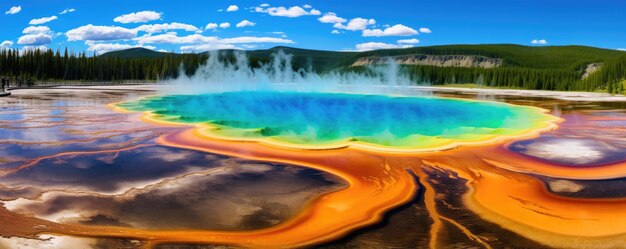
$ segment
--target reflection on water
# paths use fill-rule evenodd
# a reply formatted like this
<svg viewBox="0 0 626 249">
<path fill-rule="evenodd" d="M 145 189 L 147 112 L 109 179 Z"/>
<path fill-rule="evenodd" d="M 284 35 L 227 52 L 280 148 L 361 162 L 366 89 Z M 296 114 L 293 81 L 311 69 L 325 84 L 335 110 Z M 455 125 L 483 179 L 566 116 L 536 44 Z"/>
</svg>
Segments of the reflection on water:
<svg viewBox="0 0 626 249">
<path fill-rule="evenodd" d="M 347 222 L 359 218 L 349 216 L 370 207 L 378 200 L 389 197 L 387 206 L 395 207 L 380 218 L 357 224 L 346 223 L 347 231 L 333 232 L 334 227 L 309 226 L 306 235 L 282 237 L 290 245 L 303 245 L 301 241 L 320 230 L 330 231 L 325 239 L 314 243 L 324 248 L 544 248 L 621 248 L 626 234 L 626 149 L 626 103 L 576 102 L 543 98 L 441 93 L 434 95 L 501 101 L 544 108 L 564 119 L 558 129 L 515 141 L 411 155 L 395 155 L 345 150 L 309 152 L 287 151 L 248 144 L 239 145 L 189 139 L 186 127 L 160 125 L 140 121 L 140 114 L 114 112 L 106 104 L 148 95 L 153 92 L 136 90 L 24 90 L 0 101 L 0 225 L 0 236 L 0 248 L 86 248 L 215 248 L 220 246 L 198 244 L 225 244 L 251 246 L 243 239 L 279 238 L 299 229 L 297 224 L 328 224 L 315 219 L 327 218 L 314 212 L 326 208 L 341 210 L 340 204 L 350 208 L 343 211 L 346 217 L 332 217 L 328 219 Z M 368 183 L 390 192 L 407 178 L 418 188 L 405 199 L 395 199 L 385 193 L 367 192 Z M 359 198 L 360 190 L 365 197 L 378 194 L 379 198 L 358 200 L 364 205 L 351 204 L 346 200 Z M 344 203 L 332 198 L 345 192 L 353 194 L 343 196 Z M 350 178 L 352 173 L 374 178 L 361 179 Z M 211 231 L 194 236 L 195 231 Z M 159 244 L 149 238 L 162 238 Z M 266 234 L 254 234 L 258 229 Z"/>
<path fill-rule="evenodd" d="M 75 94 L 62 94 L 53 90 L 35 91 L 24 90 L 25 94 L 16 94 L 10 99 L 2 99 L 3 110 L 0 116 L 0 197 L 6 210 L 59 223 L 158 229 L 196 229 L 251 230 L 275 225 L 294 215 L 310 199 L 326 192 L 344 188 L 345 184 L 332 175 L 311 169 L 272 163 L 263 163 L 201 152 L 160 146 L 153 141 L 158 136 L 181 129 L 147 124 L 138 120 L 137 116 L 112 112 L 106 105 L 123 99 L 129 95 L 118 91 L 82 91 Z M 69 243 L 99 247 L 103 245 L 137 247 L 143 243 L 126 243 L 65 237 L 58 237 L 39 242 L 30 238 L 0 241 L 0 248 L 20 246 L 47 248 L 65 248 Z"/>
<path fill-rule="evenodd" d="M 160 172 L 164 169 L 147 170 L 142 173 L 161 180 L 142 187 L 126 188 L 125 192 L 114 195 L 105 195 L 75 191 L 72 187 L 57 187 L 57 191 L 48 190 L 46 194 L 34 200 L 18 200 L 5 202 L 5 206 L 12 211 L 20 213 L 29 213 L 48 220 L 59 222 L 106 226 L 118 226 L 155 229 L 197 229 L 242 230 L 257 229 L 272 226 L 292 216 L 296 210 L 311 197 L 333 189 L 339 183 L 334 179 L 311 170 L 284 166 L 235 161 L 231 159 L 221 159 L 209 158 L 196 160 L 195 163 L 210 165 L 211 169 L 194 169 L 181 172 L 174 176 L 165 176 Z M 133 180 L 146 181 L 145 177 L 135 173 L 113 168 L 109 171 L 121 173 L 106 178 L 114 178 L 124 175 L 126 179 L 120 177 L 122 182 Z M 77 174 L 69 173 L 68 177 L 74 176 L 90 178 L 95 175 L 91 173 Z M 94 182 L 103 184 L 115 182 L 109 179 L 95 178 Z M 95 185 L 94 191 L 110 189 Z M 126 166 L 140 165 L 122 161 Z M 107 174 L 96 169 L 96 174 Z M 160 165 L 157 161 L 148 165 Z M 83 184 L 76 180 L 76 185 Z M 58 178 L 54 175 L 50 178 Z"/>
<path fill-rule="evenodd" d="M 508 147 L 513 151 L 524 154 L 555 163 L 572 166 L 588 166 L 623 161 L 626 157 L 626 149 L 612 145 L 610 141 L 605 141 L 592 139 L 572 137 L 573 136 L 564 137 L 545 135 L 538 138 L 530 140 L 526 140 L 513 143 Z"/>
</svg>

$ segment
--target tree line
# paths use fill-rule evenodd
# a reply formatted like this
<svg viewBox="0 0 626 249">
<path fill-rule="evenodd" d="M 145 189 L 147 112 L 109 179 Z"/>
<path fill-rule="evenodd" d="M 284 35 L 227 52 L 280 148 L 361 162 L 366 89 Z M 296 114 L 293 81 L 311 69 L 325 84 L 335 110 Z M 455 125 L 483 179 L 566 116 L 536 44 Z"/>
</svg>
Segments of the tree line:
<svg viewBox="0 0 626 249">
<path fill-rule="evenodd" d="M 576 90 L 572 83 L 579 79 L 580 74 L 574 71 L 554 69 L 510 68 L 475 68 L 453 67 L 419 66 L 406 66 L 408 73 L 413 82 L 435 85 L 453 84 L 460 83 L 460 84 L 473 83 L 483 86 L 492 87 L 513 88 L 539 90 L 548 90 L 567 91 Z"/>
<path fill-rule="evenodd" d="M 22 51 L 11 49 L 0 50 L 0 76 L 9 78 L 12 82 L 23 81 L 40 81 L 55 80 L 78 81 L 113 81 L 130 80 L 155 81 L 160 79 L 173 78 L 177 77 L 181 71 L 190 75 L 194 73 L 200 64 L 207 60 L 207 55 L 183 54 L 179 55 L 169 54 L 159 58 L 133 58 L 123 59 L 116 56 L 88 56 L 85 52 L 77 53 L 69 52 L 66 48 L 62 54 L 60 50 L 30 50 Z"/>
<path fill-rule="evenodd" d="M 117 56 L 87 56 L 86 52 L 76 53 L 70 52 L 66 49 L 62 52 L 58 50 L 31 50 L 23 51 L 6 49 L 0 51 L 0 77 L 7 77 L 13 82 L 30 81 L 34 82 L 55 80 L 60 81 L 123 81 L 127 80 L 150 81 L 178 77 L 180 73 L 191 75 L 208 59 L 209 54 L 181 54 L 165 53 L 158 56 L 146 58 L 121 58 Z M 414 65 L 406 65 L 402 67 L 415 84 L 439 85 L 461 83 L 471 83 L 491 87 L 515 88 L 524 89 L 570 91 L 590 91 L 605 90 L 610 93 L 625 93 L 623 83 L 626 78 L 626 56 L 621 56 L 604 60 L 600 69 L 586 78 L 582 79 L 584 63 L 575 68 L 569 67 L 553 68 L 507 66 L 492 68 L 442 67 Z M 249 60 L 253 67 L 265 62 L 268 58 L 252 56 Z M 342 70 L 355 71 L 367 71 L 367 68 L 349 67 Z M 294 62 L 293 67 L 305 67 Z M 223 58 L 228 61 L 232 55 L 227 55 Z"/>
<path fill-rule="evenodd" d="M 403 65 L 402 68 L 412 81 L 418 84 L 436 85 L 473 83 L 481 86 L 490 87 L 521 89 L 563 91 L 606 91 L 613 94 L 626 94 L 625 86 L 626 80 L 626 55 L 621 57 L 608 59 L 602 62 L 600 69 L 583 79 L 585 63 L 576 69 L 568 68 L 538 68 L 502 66 L 497 68 L 459 67 L 446 67 L 415 65 Z M 361 66 L 346 69 L 350 71 L 368 72 L 368 67 Z"/>
<path fill-rule="evenodd" d="M 626 93 L 624 84 L 626 83 L 626 56 L 620 56 L 622 57 L 607 60 L 603 62 L 599 70 L 580 82 L 577 83 L 581 85 L 583 91 L 592 91 L 600 87 L 606 88 L 608 93 L 619 94 L 624 94 Z"/>
</svg>

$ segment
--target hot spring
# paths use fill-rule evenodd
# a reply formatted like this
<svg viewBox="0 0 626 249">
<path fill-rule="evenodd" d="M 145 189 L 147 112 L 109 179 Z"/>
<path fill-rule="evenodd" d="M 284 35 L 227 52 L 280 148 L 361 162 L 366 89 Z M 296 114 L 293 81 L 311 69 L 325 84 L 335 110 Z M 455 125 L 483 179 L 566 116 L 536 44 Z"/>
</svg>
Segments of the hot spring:
<svg viewBox="0 0 626 249">
<path fill-rule="evenodd" d="M 26 238 L 16 243 L 40 243 L 47 235 L 72 236 L 90 243 L 117 248 L 128 243 L 147 248 L 164 246 L 211 245 L 260 248 L 324 246 L 330 248 L 361 247 L 427 248 L 470 247 L 499 248 L 515 245 L 525 248 L 612 248 L 626 237 L 626 203 L 624 183 L 626 174 L 623 104 L 567 101 L 557 99 L 498 95 L 498 102 L 475 100 L 493 96 L 412 88 L 401 66 L 391 63 L 361 71 L 316 72 L 292 68 L 289 55 L 278 53 L 270 63 L 250 67 L 244 53 L 235 53 L 234 59 L 215 54 L 195 73 L 149 86 L 111 86 L 115 89 L 87 88 L 22 90 L 9 99 L 0 99 L 5 106 L 0 118 L 0 221 L 11 225 L 0 227 L 1 243 Z M 545 109 L 555 109 L 559 117 L 549 115 Z"/>
<path fill-rule="evenodd" d="M 501 103 L 476 101 L 436 97 L 404 97 L 381 95 L 333 93 L 316 93 L 269 91 L 238 91 L 232 92 L 184 95 L 155 96 L 119 104 L 118 106 L 131 111 L 148 112 L 153 120 L 198 125 L 201 134 L 209 137 L 236 140 L 253 140 L 290 147 L 303 148 L 332 148 L 346 146 L 355 146 L 383 149 L 423 150 L 453 146 L 462 143 L 471 143 L 524 134 L 532 130 L 549 126 L 555 119 L 537 108 L 510 105 Z"/>
</svg>

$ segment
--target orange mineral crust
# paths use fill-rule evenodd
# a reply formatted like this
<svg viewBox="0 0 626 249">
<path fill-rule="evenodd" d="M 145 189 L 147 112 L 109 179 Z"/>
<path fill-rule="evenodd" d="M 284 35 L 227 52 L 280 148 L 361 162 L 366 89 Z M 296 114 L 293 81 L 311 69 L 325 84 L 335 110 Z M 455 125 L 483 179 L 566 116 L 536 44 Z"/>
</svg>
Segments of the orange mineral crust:
<svg viewBox="0 0 626 249">
<path fill-rule="evenodd" d="M 623 244 L 617 242 L 626 240 L 626 215 L 623 211 L 626 207 L 626 198 L 594 199 L 563 197 L 550 192 L 542 181 L 525 174 L 529 172 L 556 175 L 550 169 L 564 176 L 587 179 L 600 179 L 626 173 L 622 163 L 600 166 L 596 170 L 601 173 L 593 174 L 593 170 L 587 170 L 588 178 L 574 169 L 570 174 L 561 173 L 567 171 L 560 169 L 558 165 L 533 161 L 527 158 L 523 159 L 525 163 L 514 153 L 499 146 L 482 147 L 462 148 L 457 150 L 421 155 L 424 164 L 451 171 L 467 181 L 468 192 L 464 194 L 463 201 L 468 208 L 486 220 L 493 222 L 528 238 L 553 247 L 562 248 L 622 248 Z M 522 173 L 512 171 L 511 164 L 524 165 L 530 168 Z M 532 170 L 540 167 L 545 171 Z"/>
<path fill-rule="evenodd" d="M 91 227 L 78 225 L 52 226 L 36 231 L 36 233 L 73 235 L 78 236 L 129 238 L 145 240 L 150 245 L 169 243 L 194 243 L 223 244 L 250 247 L 294 247 L 310 245 L 338 238 L 356 228 L 375 223 L 380 220 L 384 212 L 411 199 L 415 194 L 417 187 L 413 176 L 406 171 L 411 166 L 419 164 L 419 160 L 406 158 L 391 158 L 350 150 L 288 151 L 255 143 L 247 143 L 200 139 L 193 129 L 159 138 L 158 142 L 165 145 L 270 162 L 287 163 L 316 169 L 336 175 L 349 184 L 345 189 L 323 195 L 311 201 L 309 205 L 297 215 L 291 219 L 274 227 L 253 231 L 234 232 L 195 230 L 144 230 L 128 228 L 95 226 Z"/>
<path fill-rule="evenodd" d="M 437 208 L 436 191 L 428 185 L 425 165 L 453 172 L 467 181 L 468 192 L 464 196 L 465 205 L 483 218 L 512 230 L 526 237 L 547 245 L 558 246 L 568 245 L 571 238 L 586 239 L 585 246 L 611 244 L 611 238 L 626 233 L 626 222 L 612 223 L 616 219 L 620 221 L 626 218 L 618 209 L 606 207 L 626 205 L 626 200 L 601 200 L 566 198 L 550 193 L 542 182 L 525 174 L 530 173 L 549 176 L 576 179 L 604 179 L 624 174 L 623 164 L 603 165 L 600 170 L 587 168 L 573 168 L 532 159 L 505 149 L 498 140 L 486 141 L 480 145 L 469 146 L 449 150 L 414 153 L 373 150 L 359 147 L 343 147 L 327 150 L 293 149 L 255 141 L 236 141 L 206 136 L 202 131 L 202 127 L 195 127 L 173 135 L 159 137 L 158 142 L 164 145 L 250 159 L 291 164 L 318 169 L 340 177 L 349 184 L 346 189 L 327 194 L 311 202 L 305 210 L 289 221 L 272 228 L 249 232 L 189 231 L 160 231 L 159 235 L 153 234 L 149 240 L 154 244 L 175 242 L 226 244 L 253 247 L 289 247 L 309 245 L 341 237 L 349 231 L 378 221 L 383 212 L 410 199 L 417 187 L 409 170 L 414 171 L 426 189 L 424 198 L 433 222 L 430 235 L 430 248 L 438 248 L 438 235 L 442 229 L 443 221 L 456 226 L 470 238 L 488 248 L 488 244 L 461 224 L 438 213 Z M 539 132 L 554 129 L 555 125 L 548 125 L 518 136 L 521 138 L 529 138 L 537 136 Z M 144 116 L 143 120 L 157 124 L 161 121 Z M 173 125 L 163 121 L 163 125 Z"/>
<path fill-rule="evenodd" d="M 185 241 L 190 242 L 208 242 L 222 244 L 233 244 L 254 247 L 272 247 L 276 246 L 287 247 L 302 246 L 317 243 L 339 237 L 356 228 L 377 222 L 385 211 L 409 200 L 414 194 L 417 187 L 412 176 L 406 170 L 411 166 L 419 164 L 419 160 L 412 160 L 384 157 L 347 149 L 341 150 L 300 151 L 275 148 L 256 143 L 245 143 L 214 140 L 199 137 L 194 130 L 188 130 L 174 135 L 161 137 L 158 142 L 165 145 L 264 161 L 285 163 L 309 167 L 330 173 L 344 179 L 348 184 L 347 188 L 322 196 L 314 201 L 298 215 L 289 221 L 272 228 L 249 232 L 196 232 L 192 236 L 156 238 L 153 241 L 160 242 Z"/>
<path fill-rule="evenodd" d="M 310 168 L 336 176 L 346 183 L 345 188 L 320 195 L 310 200 L 290 218 L 276 225 L 256 230 L 234 231 L 178 229 L 142 229 L 129 226 L 104 226 L 53 222 L 35 214 L 19 213 L 13 209 L 10 202 L 0 208 L 0 236 L 35 239 L 44 234 L 99 238 L 119 238 L 140 240 L 146 248 L 167 244 L 195 244 L 228 245 L 253 248 L 288 248 L 313 246 L 338 239 L 357 229 L 378 223 L 386 212 L 413 200 L 419 189 L 425 215 L 431 222 L 419 222 L 430 232 L 423 234 L 430 249 L 457 246 L 449 241 L 463 239 L 482 248 L 496 248 L 509 241 L 506 236 L 513 233 L 525 241 L 531 240 L 542 245 L 558 248 L 624 248 L 626 231 L 626 197 L 598 198 L 583 194 L 571 198 L 549 185 L 557 180 L 566 186 L 559 189 L 573 192 L 585 187 L 579 180 L 609 180 L 626 176 L 626 163 L 623 159 L 590 165 L 571 166 L 513 151 L 507 142 L 516 139 L 538 139 L 539 133 L 555 136 L 573 134 L 582 137 L 596 131 L 615 131 L 615 129 L 596 126 L 589 122 L 624 121 L 619 119 L 582 116 L 578 119 L 569 118 L 556 130 L 559 120 L 555 118 L 534 129 L 513 136 L 499 137 L 469 144 L 464 143 L 442 150 L 417 151 L 385 149 L 365 146 L 341 146 L 329 148 L 291 148 L 282 144 L 273 144 L 262 141 L 229 139 L 206 135 L 201 125 L 184 125 L 157 119 L 151 114 L 143 114 L 141 120 L 160 126 L 170 126 L 167 131 L 149 135 L 159 145 L 238 158 Z M 63 156 L 120 152 L 148 145 L 137 142 L 123 146 L 103 147 L 96 151 L 70 152 L 39 156 L 15 167 L 0 170 L 0 176 L 8 176 L 33 169 L 43 160 Z M 127 131 L 132 132 L 145 128 L 136 127 Z M 487 231 L 489 227 L 499 231 Z M 581 128 L 580 123 L 590 126 Z M 80 141 L 68 139 L 70 143 Z"/>
</svg>

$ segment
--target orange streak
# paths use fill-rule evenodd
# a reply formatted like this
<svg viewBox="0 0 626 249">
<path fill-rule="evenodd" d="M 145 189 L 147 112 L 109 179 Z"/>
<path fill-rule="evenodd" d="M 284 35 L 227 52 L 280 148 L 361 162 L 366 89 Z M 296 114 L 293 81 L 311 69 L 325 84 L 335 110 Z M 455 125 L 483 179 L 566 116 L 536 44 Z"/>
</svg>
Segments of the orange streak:
<svg viewBox="0 0 626 249">
<path fill-rule="evenodd" d="M 27 163 L 21 165 L 11 169 L 5 170 L 0 169 L 0 176 L 8 175 L 16 172 L 33 166 L 46 159 L 49 159 L 57 157 L 72 155 L 86 155 L 106 153 L 118 153 L 121 151 L 126 151 L 136 149 L 138 148 L 152 146 L 145 144 L 142 144 L 129 147 L 117 149 L 112 149 L 92 151 L 67 152 L 64 152 L 52 155 L 39 157 L 31 160 Z"/>
<path fill-rule="evenodd" d="M 419 176 L 420 182 L 425 188 L 424 195 L 424 200 L 426 208 L 433 222 L 433 223 L 430 229 L 430 236 L 429 247 L 432 249 L 438 248 L 438 235 L 441 230 L 443 225 L 441 217 L 437 211 L 435 199 L 436 197 L 436 192 L 428 182 L 428 176 L 423 170 L 423 168 L 413 170 Z"/>
</svg>

